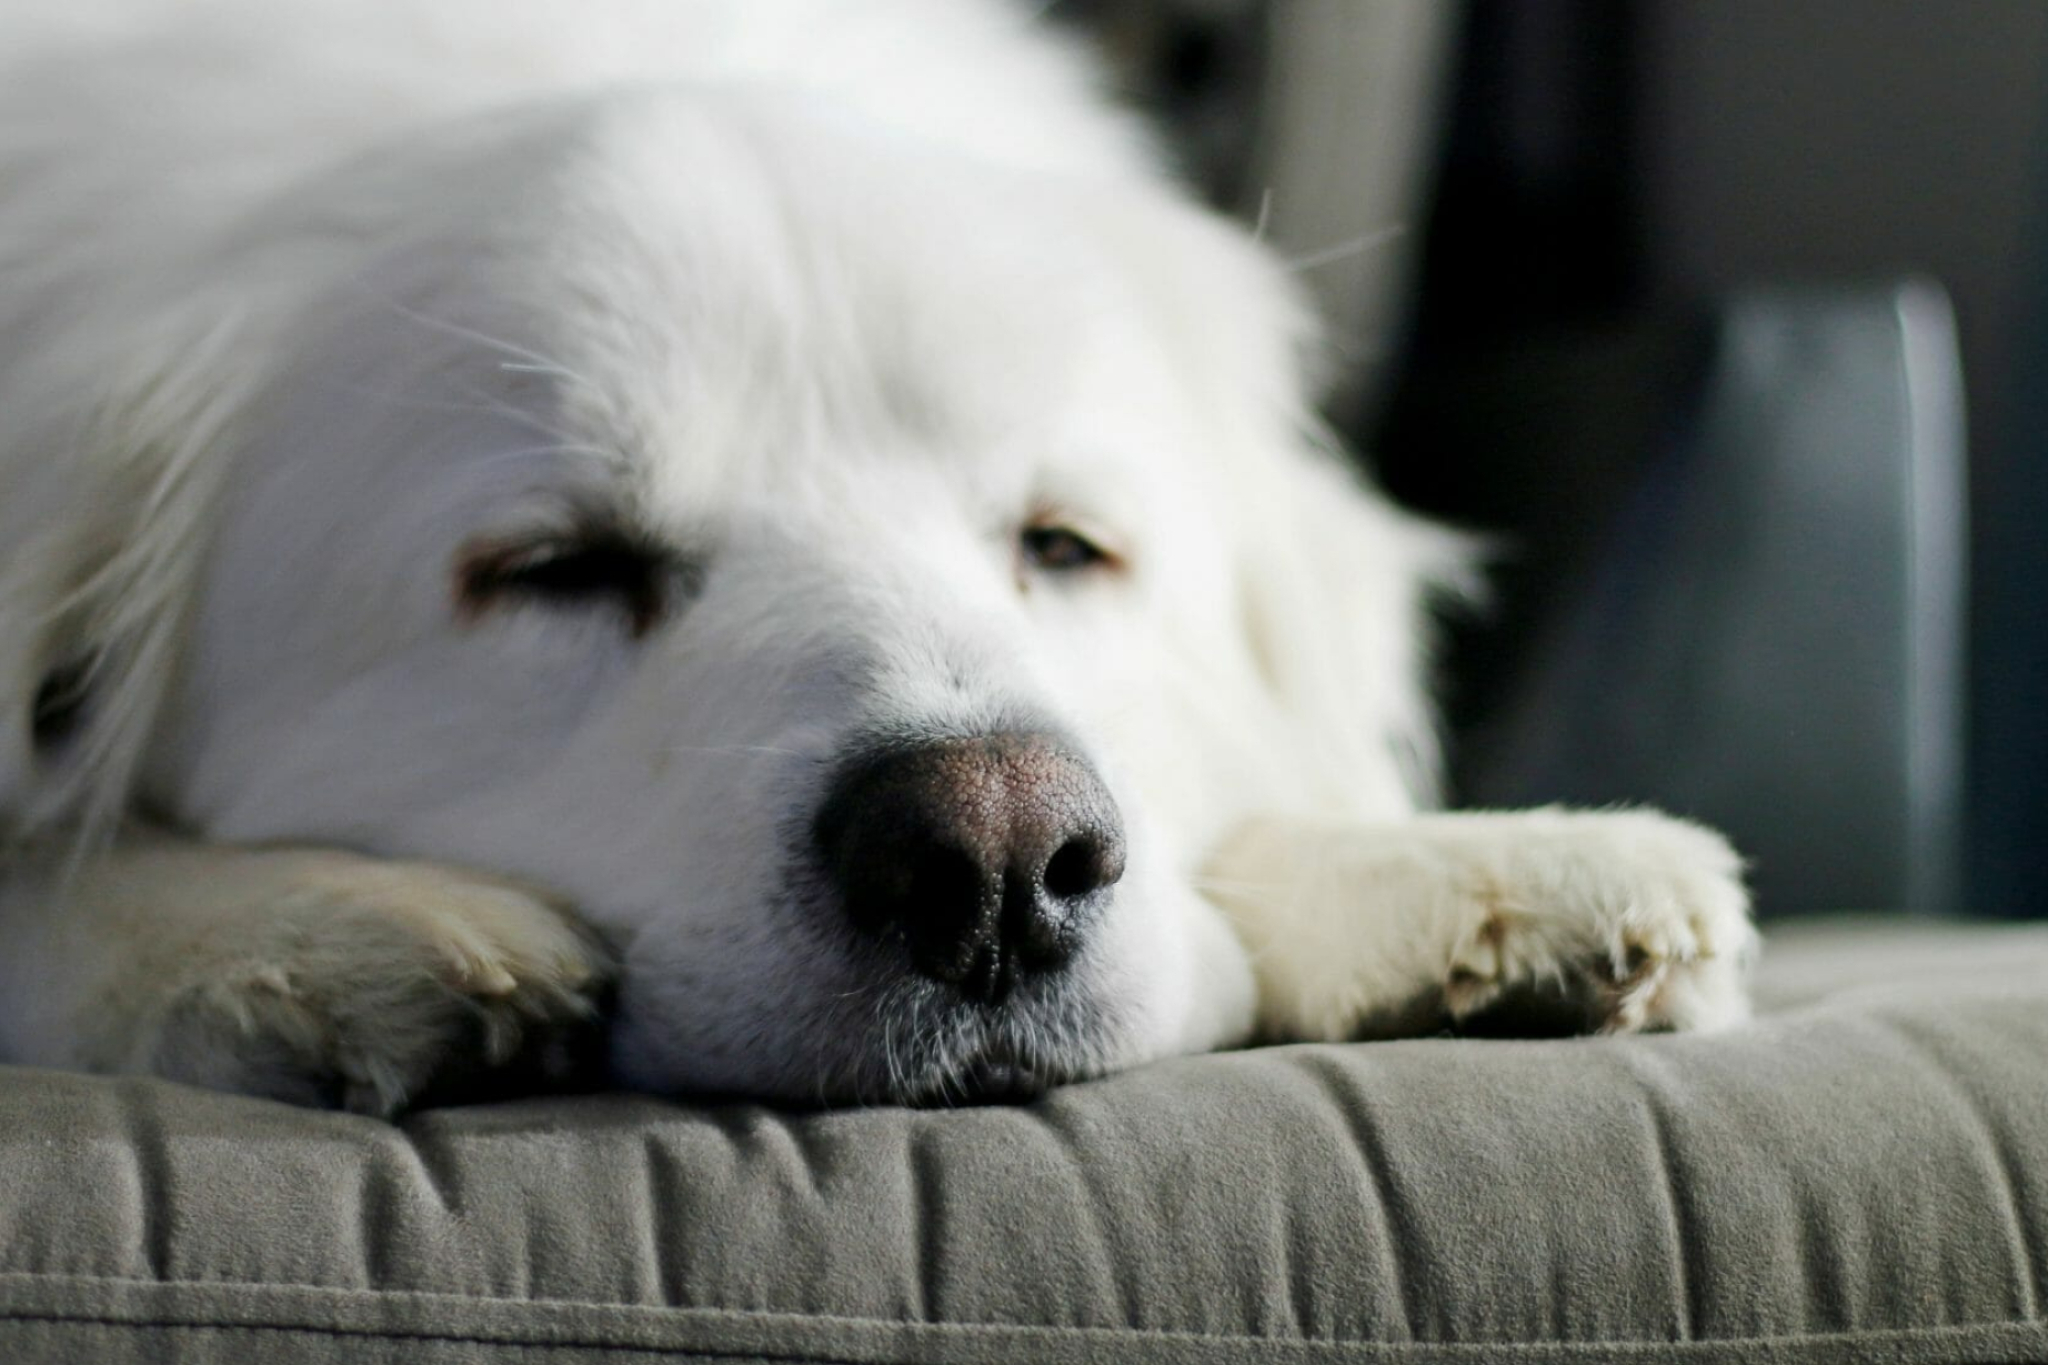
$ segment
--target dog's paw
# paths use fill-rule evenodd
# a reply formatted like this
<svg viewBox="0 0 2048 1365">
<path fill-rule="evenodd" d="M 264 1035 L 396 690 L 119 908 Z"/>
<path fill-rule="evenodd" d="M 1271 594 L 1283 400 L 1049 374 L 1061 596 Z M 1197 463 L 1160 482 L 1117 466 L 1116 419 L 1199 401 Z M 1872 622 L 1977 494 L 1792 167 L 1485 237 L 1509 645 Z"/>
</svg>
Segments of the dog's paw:
<svg viewBox="0 0 2048 1365">
<path fill-rule="evenodd" d="M 1565 1030 L 1616 1033 L 1724 1028 L 1748 1018 L 1747 973 L 1758 947 L 1738 858 L 1721 835 L 1648 810 L 1553 816 L 1560 823 L 1527 846 L 1507 877 L 1482 868 L 1474 896 L 1481 914 L 1455 946 L 1441 996 L 1452 1022 L 1471 1031 L 1518 1030 L 1532 1019 L 1547 1020 Z"/>
<path fill-rule="evenodd" d="M 257 914 L 233 914 L 217 932 L 186 944 L 165 963 L 170 978 L 137 985 L 157 1002 L 139 1022 L 143 1070 L 216 1088 L 387 1116 L 424 1097 L 463 1096 L 503 1087 L 560 1084 L 586 1063 L 610 967 L 597 940 L 558 905 L 511 883 L 425 864 L 382 862 L 347 855 L 289 854 L 289 874 L 260 889 L 270 899 Z"/>
<path fill-rule="evenodd" d="M 1544 810 L 1426 815 L 1394 823 L 1307 822 L 1281 817 L 1249 821 L 1221 843 L 1205 874 L 1207 889 L 1240 937 L 1257 975 L 1260 1032 L 1282 1040 L 1409 1036 L 1450 1026 L 1462 1032 L 1517 1034 L 1723 1028 L 1747 1016 L 1746 975 L 1757 946 L 1738 858 L 1719 834 L 1651 811 L 1579 812 Z"/>
</svg>

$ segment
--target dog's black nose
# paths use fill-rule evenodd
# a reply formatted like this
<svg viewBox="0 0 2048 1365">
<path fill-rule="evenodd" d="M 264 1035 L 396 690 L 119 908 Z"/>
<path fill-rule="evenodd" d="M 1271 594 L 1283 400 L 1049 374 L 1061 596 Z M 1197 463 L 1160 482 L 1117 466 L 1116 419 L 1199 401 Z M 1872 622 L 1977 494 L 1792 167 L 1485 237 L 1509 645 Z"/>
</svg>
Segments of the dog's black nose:
<svg viewBox="0 0 2048 1365">
<path fill-rule="evenodd" d="M 855 926 L 878 937 L 902 939 L 916 970 L 986 1004 L 1000 1003 L 1020 973 L 1057 971 L 1074 955 L 1092 920 L 1102 913 L 1124 869 L 1124 837 L 1115 802 L 1088 764 L 1043 735 L 1009 733 L 891 747 L 858 759 L 837 775 L 813 827 L 821 858 Z"/>
</svg>

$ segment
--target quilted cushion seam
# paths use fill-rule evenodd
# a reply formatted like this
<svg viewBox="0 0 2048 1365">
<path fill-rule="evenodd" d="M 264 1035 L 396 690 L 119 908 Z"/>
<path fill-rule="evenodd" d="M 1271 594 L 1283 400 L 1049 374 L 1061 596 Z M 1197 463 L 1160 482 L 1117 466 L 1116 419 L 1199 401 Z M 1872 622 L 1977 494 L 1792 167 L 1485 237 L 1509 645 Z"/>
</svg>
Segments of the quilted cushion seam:
<svg viewBox="0 0 2048 1365">
<path fill-rule="evenodd" d="M 637 1305 L 578 1300 L 523 1299 L 397 1290 L 373 1290 L 228 1281 L 178 1281 L 0 1272 L 0 1287 L 11 1281 L 70 1287 L 101 1284 L 127 1288 L 229 1291 L 283 1290 L 337 1301 L 469 1304 L 482 1306 L 682 1315 L 694 1318 L 769 1325 L 800 1324 L 1017 1341 L 1037 1336 L 1082 1340 L 1149 1339 L 1161 1342 L 1261 1347 L 1308 1354 L 1368 1350 L 1393 1353 L 1472 1352 L 1520 1354 L 1592 1349 L 1621 1353 L 1749 1349 L 1937 1340 L 2016 1329 L 2034 1329 L 2048 1345 L 2048 1318 L 2014 1317 L 1977 1322 L 1740 1337 L 1659 1338 L 1565 1338 L 1513 1341 L 1439 1341 L 1357 1338 L 1295 1338 L 1143 1327 L 913 1320 L 675 1305 Z M 541 1338 L 509 1326 L 497 1335 L 382 1326 L 334 1326 L 305 1322 L 227 1322 L 202 1319 L 0 1307 L 0 1320 L 123 1327 L 273 1332 L 573 1350 L 583 1349 L 691 1356 L 704 1359 L 747 1358 L 835 1365 L 851 1365 L 841 1357 L 749 1347 L 742 1350 L 616 1343 L 570 1335 Z"/>
<path fill-rule="evenodd" d="M 0 1323 L 20 1322 L 114 1328 L 141 1331 L 173 1330 L 300 1335 L 354 1339 L 361 1338 L 470 1345 L 526 1350 L 596 1351 L 664 1356 L 684 1356 L 707 1360 L 784 1360 L 795 1365 L 853 1365 L 838 1358 L 755 1350 L 733 1351 L 677 1346 L 655 1346 L 566 1337 L 546 1340 L 429 1330 L 329 1326 L 305 1323 L 214 1322 L 194 1319 L 126 1317 L 39 1311 L 19 1312 L 0 1310 Z"/>
</svg>

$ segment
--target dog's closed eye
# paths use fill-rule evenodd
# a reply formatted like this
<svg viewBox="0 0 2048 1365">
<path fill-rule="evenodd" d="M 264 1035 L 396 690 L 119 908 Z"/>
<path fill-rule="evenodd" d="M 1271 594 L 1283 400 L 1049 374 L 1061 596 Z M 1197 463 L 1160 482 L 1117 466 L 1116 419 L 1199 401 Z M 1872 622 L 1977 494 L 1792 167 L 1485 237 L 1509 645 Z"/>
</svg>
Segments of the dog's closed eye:
<svg viewBox="0 0 2048 1365">
<path fill-rule="evenodd" d="M 1089 534 L 1056 518 L 1044 518 L 1030 523 L 1020 532 L 1018 544 L 1021 563 L 1025 568 L 1042 574 L 1065 575 L 1102 570 L 1117 570 L 1124 567 L 1123 557 Z"/>
<path fill-rule="evenodd" d="M 594 530 L 515 541 L 493 541 L 470 544 L 457 560 L 456 589 L 459 611 L 472 618 L 499 606 L 534 605 L 568 610 L 616 610 L 636 637 L 646 634 L 660 621 L 692 577 L 670 552 L 616 530 Z"/>
</svg>

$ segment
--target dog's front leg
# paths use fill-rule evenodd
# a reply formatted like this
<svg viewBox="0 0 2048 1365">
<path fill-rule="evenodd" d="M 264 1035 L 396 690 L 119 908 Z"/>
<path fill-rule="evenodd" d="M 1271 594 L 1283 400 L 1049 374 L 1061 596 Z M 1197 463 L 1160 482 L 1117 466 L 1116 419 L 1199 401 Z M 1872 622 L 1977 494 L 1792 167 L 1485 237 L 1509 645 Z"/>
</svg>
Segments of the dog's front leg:
<svg viewBox="0 0 2048 1365">
<path fill-rule="evenodd" d="M 207 845 L 137 828 L 74 866 L 61 851 L 21 854 L 9 861 L 0 890 L 0 1060 L 110 1072 L 149 1074 L 247 1093 L 387 1115 L 430 1090 L 458 1089 L 481 1074 L 506 1065 L 560 1069 L 567 1041 L 589 1016 L 607 969 L 603 950 L 560 906 L 514 883 L 437 866 L 310 849 L 246 849 Z"/>
<path fill-rule="evenodd" d="M 1534 1019 L 1541 1028 L 1622 1031 L 1721 1027 L 1747 1017 L 1746 972 L 1758 945 L 1736 855 L 1717 833 L 1652 811 L 1571 812 L 1548 808 L 1523 812 L 1434 814 L 1382 825 L 1255 820 L 1226 840 L 1207 870 L 1210 892 L 1231 916 L 1255 963 L 1263 1031 L 1281 1038 L 1330 1039 L 1404 1034 L 1487 1019 Z"/>
</svg>

